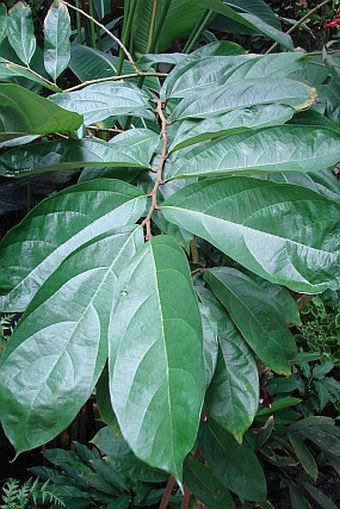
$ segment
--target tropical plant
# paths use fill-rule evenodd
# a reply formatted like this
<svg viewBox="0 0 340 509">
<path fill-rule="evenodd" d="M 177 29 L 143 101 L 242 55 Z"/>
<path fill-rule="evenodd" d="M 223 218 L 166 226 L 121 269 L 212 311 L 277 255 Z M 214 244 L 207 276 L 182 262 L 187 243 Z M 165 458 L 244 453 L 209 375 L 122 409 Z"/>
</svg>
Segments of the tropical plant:
<svg viewBox="0 0 340 509">
<path fill-rule="evenodd" d="M 2 502 L 0 506 L 1 509 L 25 509 L 38 507 L 38 504 L 51 504 L 55 507 L 65 506 L 61 498 L 52 493 L 49 488 L 50 487 L 48 479 L 45 483 L 40 483 L 38 477 L 34 481 L 30 479 L 22 483 L 16 479 L 10 479 L 3 485 L 1 494 Z"/>
<path fill-rule="evenodd" d="M 258 360 L 277 373 L 289 375 L 298 350 L 287 323 L 299 323 L 298 307 L 289 292 L 318 293 L 339 287 L 339 208 L 336 178 L 330 170 L 339 159 L 340 138 L 338 126 L 315 109 L 317 90 L 291 74 L 301 71 L 306 59 L 302 51 L 253 56 L 234 43 L 215 42 L 188 54 L 145 54 L 135 63 L 136 53 L 147 49 L 134 47 L 133 56 L 122 42 L 111 34 L 126 60 L 79 45 L 69 49 L 70 21 L 65 2 L 55 0 L 46 18 L 44 51 L 36 48 L 29 8 L 20 1 L 2 20 L 3 52 L 12 52 L 13 60 L 2 57 L 1 77 L 11 82 L 0 84 L 1 135 L 3 150 L 0 162 L 1 177 L 19 178 L 63 170 L 78 170 L 79 182 L 45 199 L 3 238 L 0 248 L 0 307 L 6 313 L 25 312 L 4 350 L 0 372 L 0 411 L 2 425 L 18 454 L 49 441 L 72 421 L 95 387 L 105 420 L 117 423 L 127 444 L 140 460 L 171 475 L 163 500 L 164 507 L 175 482 L 187 488 L 209 506 L 233 507 L 232 493 L 245 500 L 261 502 L 266 500 L 266 480 L 253 446 L 243 437 L 258 412 L 259 394 Z M 236 11 L 218 0 L 197 3 L 255 27 L 255 20 L 238 5 Z M 63 90 L 59 77 L 70 63 L 70 67 L 81 83 Z M 197 444 L 205 463 L 189 456 L 183 473 L 183 461 Z M 220 262 L 216 268 L 201 254 L 209 247 Z M 45 97 L 21 85 L 33 82 L 35 91 L 43 87 L 54 94 Z M 152 69 L 161 62 L 174 67 L 167 76 Z M 33 58 L 44 62 L 44 71 L 33 70 Z M 152 32 L 159 37 L 167 32 L 154 23 Z M 125 7 L 138 14 L 138 2 L 128 2 Z M 163 48 L 158 39 L 152 42 L 151 48 Z M 19 75 L 26 80 L 20 84 L 11 81 Z M 125 79 L 115 75 L 122 65 Z M 99 132 L 108 137 L 105 141 L 94 136 Z M 175 8 L 177 1 L 162 4 Z"/>
</svg>

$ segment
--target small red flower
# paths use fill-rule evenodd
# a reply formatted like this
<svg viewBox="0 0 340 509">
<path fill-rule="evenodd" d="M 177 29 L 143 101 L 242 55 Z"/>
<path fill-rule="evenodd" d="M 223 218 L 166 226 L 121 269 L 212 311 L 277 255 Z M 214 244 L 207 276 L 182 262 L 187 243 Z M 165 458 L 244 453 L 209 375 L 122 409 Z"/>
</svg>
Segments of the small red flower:
<svg viewBox="0 0 340 509">
<path fill-rule="evenodd" d="M 340 13 L 338 13 L 329 21 L 324 23 L 324 28 L 329 28 L 336 27 L 340 26 Z"/>
</svg>

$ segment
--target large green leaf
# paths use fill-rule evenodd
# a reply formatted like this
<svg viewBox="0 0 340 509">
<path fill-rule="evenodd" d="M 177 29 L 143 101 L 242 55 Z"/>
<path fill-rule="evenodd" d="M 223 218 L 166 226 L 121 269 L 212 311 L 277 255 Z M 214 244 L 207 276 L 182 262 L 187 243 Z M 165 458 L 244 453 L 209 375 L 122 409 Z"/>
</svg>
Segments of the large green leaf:
<svg viewBox="0 0 340 509">
<path fill-rule="evenodd" d="M 69 188 L 45 200 L 32 210 L 21 223 L 10 231 L 3 239 L 0 245 L 1 260 L 0 279 L 1 296 L 0 303 L 0 309 L 8 311 L 23 311 L 38 289 L 48 277 L 72 251 L 91 239 L 113 227 L 117 228 L 137 221 L 143 213 L 146 205 L 146 197 L 134 187 L 123 182 L 109 179 L 96 179 Z"/>
<path fill-rule="evenodd" d="M 264 500 L 266 495 L 266 482 L 263 470 L 255 454 L 246 443 L 238 444 L 235 439 L 212 419 L 209 419 L 207 423 L 203 424 L 199 438 L 199 442 L 204 457 L 216 478 L 226 487 L 242 498 L 249 500 L 258 501 Z"/>
<path fill-rule="evenodd" d="M 257 13 L 256 4 L 257 3 L 251 2 L 244 3 L 222 0 L 198 0 L 198 4 L 212 10 L 217 13 L 221 14 L 234 21 L 256 32 L 276 41 L 284 47 L 289 49 L 293 49 L 293 44 L 289 35 L 284 33 L 265 20 L 263 16 L 260 17 L 253 12 Z M 233 7 L 237 9 L 236 11 Z"/>
<path fill-rule="evenodd" d="M 246 173 L 267 172 L 312 171 L 319 170 L 336 164 L 340 151 L 340 136 L 336 133 L 332 133 L 327 129 L 289 125 L 285 125 L 276 127 L 228 135 L 219 138 L 209 143 L 205 143 L 193 148 L 184 149 L 174 154 L 165 174 L 165 179 L 181 178 L 195 176 L 223 176 L 229 173 L 241 172 Z"/>
<path fill-rule="evenodd" d="M 62 0 L 54 0 L 44 20 L 44 65 L 46 70 L 55 82 L 59 76 L 67 67 L 69 63 L 71 54 L 70 45 L 71 27 L 69 14 L 67 8 L 63 3 Z"/>
<path fill-rule="evenodd" d="M 7 27 L 8 19 L 6 6 L 5 4 L 1 4 L 0 7 L 0 45 L 7 36 Z"/>
<path fill-rule="evenodd" d="M 262 104 L 282 104 L 300 110 L 310 106 L 315 100 L 317 94 L 315 89 L 304 84 L 293 80 L 282 78 L 269 77 L 260 79 L 246 79 L 216 86 L 202 95 L 202 90 L 194 91 L 183 99 L 175 109 L 170 116 L 171 120 L 176 120 L 188 118 L 203 118 L 210 117 L 230 111 Z"/>
<path fill-rule="evenodd" d="M 253 130 L 265 127 L 280 125 L 291 119 L 295 111 L 293 107 L 277 104 L 269 104 L 265 105 L 260 105 L 247 108 L 241 108 L 210 118 L 204 120 L 190 119 L 174 124 L 168 128 L 168 133 L 174 132 L 174 138 L 168 149 L 170 153 L 190 145 L 229 134 L 233 134 L 237 132 L 251 129 Z"/>
<path fill-rule="evenodd" d="M 58 131 L 73 131 L 81 125 L 82 121 L 82 117 L 75 113 L 70 112 L 52 103 L 48 100 L 35 94 L 16 84 L 6 83 L 0 84 L 0 140 L 4 140 L 32 134 L 44 135 Z"/>
<path fill-rule="evenodd" d="M 158 53 L 170 48 L 173 43 L 176 39 L 185 38 L 190 34 L 197 21 L 204 12 L 205 9 L 196 2 L 189 0 L 158 0 L 137 0 L 135 6 L 132 24 L 132 33 L 133 49 L 138 53 L 148 53 L 152 44 L 154 35 L 160 22 L 162 27 L 156 44 L 154 48 Z M 169 8 L 164 19 L 164 7 L 170 3 Z"/>
<path fill-rule="evenodd" d="M 0 378 L 0 399 L 1 421 L 5 431 L 18 453 L 46 443 L 68 426 L 89 397 L 105 364 L 107 353 L 107 335 L 110 315 L 114 302 L 114 285 L 118 275 L 143 241 L 143 232 L 139 226 L 123 231 L 112 230 L 95 238 L 71 254 L 51 275 L 35 296 L 15 331 L 2 360 Z"/>
<path fill-rule="evenodd" d="M 239 332 L 230 319 L 226 328 L 219 336 L 219 353 L 215 373 L 207 394 L 206 402 L 209 412 L 216 421 L 234 436 L 237 441 L 241 444 L 243 435 L 252 423 L 258 409 L 259 397 L 259 382 L 257 365 L 253 355 Z"/>
<path fill-rule="evenodd" d="M 0 161 L 0 175 L 8 177 L 18 177 L 50 171 L 54 171 L 88 167 L 130 167 L 149 168 L 152 155 L 159 142 L 159 135 L 147 129 L 133 129 L 117 135 L 110 143 L 93 139 L 49 141 L 38 144 L 10 150 L 3 155 Z M 74 116 L 75 113 L 68 113 Z"/>
<path fill-rule="evenodd" d="M 200 285 L 196 290 L 200 300 L 208 309 L 215 322 L 218 329 L 218 336 L 219 352 L 214 376 L 206 396 L 206 402 L 210 414 L 221 426 L 234 435 L 237 441 L 241 442 L 243 434 L 248 428 L 252 422 L 258 409 L 259 395 L 259 383 L 257 366 L 253 356 L 242 336 L 233 323 L 230 317 L 212 292 Z"/>
<path fill-rule="evenodd" d="M 295 71 L 301 68 L 305 60 L 303 53 L 286 53 L 270 55 L 243 55 L 238 51 L 233 49 L 234 53 L 229 56 L 211 56 L 208 58 L 203 55 L 200 59 L 193 58 L 188 62 L 184 62 L 176 66 L 165 81 L 162 90 L 165 97 L 183 98 L 199 91 L 202 93 L 205 91 L 210 93 L 212 84 L 223 85 L 238 81 L 268 78 L 285 78 Z"/>
<path fill-rule="evenodd" d="M 231 177 L 217 180 L 208 180 L 192 184 L 176 193 L 162 204 L 162 213 L 167 220 L 205 239 L 229 256 L 253 272 L 270 281 L 287 287 L 299 292 L 315 293 L 322 292 L 329 288 L 337 289 L 340 281 L 340 256 L 338 231 L 339 227 L 339 205 L 308 189 L 295 185 L 242 177 Z"/>
<path fill-rule="evenodd" d="M 217 339 L 218 327 L 216 321 L 212 315 L 208 307 L 201 303 L 199 303 L 199 308 L 201 316 L 203 332 L 203 347 L 204 361 L 205 371 L 206 387 L 208 387 L 213 377 L 216 367 L 217 358 L 218 354 L 218 344 Z"/>
<path fill-rule="evenodd" d="M 123 435 L 134 452 L 138 457 L 152 466 L 168 471 L 181 482 L 183 459 L 193 446 L 196 437 L 205 388 L 201 321 L 197 301 L 193 291 L 189 269 L 184 253 L 172 238 L 164 235 L 156 237 L 142 247 L 119 278 L 116 289 L 120 297 L 116 310 L 112 317 L 110 329 L 109 357 L 110 388 L 112 404 Z"/>
<path fill-rule="evenodd" d="M 118 116 L 130 114 L 135 114 L 139 116 L 145 116 L 146 110 L 149 106 L 147 96 L 136 86 L 131 84 L 120 82 L 107 82 L 90 85 L 79 91 L 57 94 L 51 97 L 52 101 L 65 109 L 73 111 L 83 115 L 85 124 L 89 125 L 104 120 L 111 116 Z M 154 118 L 153 114 L 150 111 L 148 117 Z"/>
<path fill-rule="evenodd" d="M 234 502 L 229 492 L 214 476 L 209 468 L 202 463 L 194 459 L 188 459 L 184 465 L 184 482 L 195 496 L 210 509 L 234 509 Z"/>
<path fill-rule="evenodd" d="M 279 373 L 284 374 L 290 374 L 290 362 L 295 358 L 297 351 L 294 338 L 286 326 L 282 318 L 278 313 L 275 306 L 265 298 L 265 290 L 246 275 L 235 269 L 224 267 L 210 269 L 205 274 L 205 278 L 215 294 L 228 311 L 233 321 L 241 332 L 244 338 L 263 363 Z M 234 365 L 238 356 L 240 356 L 234 341 Z M 254 416 L 257 410 L 254 398 L 251 412 Z M 256 366 L 250 364 L 249 369 L 254 373 Z M 248 363 L 251 357 L 248 353 Z M 246 355 L 245 351 L 242 357 Z"/>
<path fill-rule="evenodd" d="M 18 1 L 10 10 L 8 14 L 8 24 L 7 28 L 8 32 L 8 40 L 17 55 L 23 63 L 29 66 L 31 60 L 36 49 L 36 39 L 34 33 L 34 27 L 33 25 L 31 8 L 24 1 Z"/>
</svg>

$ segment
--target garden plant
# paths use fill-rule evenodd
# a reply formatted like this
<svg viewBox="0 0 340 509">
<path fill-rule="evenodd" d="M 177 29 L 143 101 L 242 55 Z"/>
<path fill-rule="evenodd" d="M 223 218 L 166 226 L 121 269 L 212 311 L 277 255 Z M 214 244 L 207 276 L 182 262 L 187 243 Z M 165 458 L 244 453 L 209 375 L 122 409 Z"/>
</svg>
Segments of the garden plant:
<svg viewBox="0 0 340 509">
<path fill-rule="evenodd" d="M 295 48 L 268 5 L 261 0 L 250 2 L 213 0 L 124 1 L 124 14 L 106 25 L 101 21 L 110 11 L 110 2 L 90 2 L 91 8 L 55 0 L 47 12 L 40 32 L 35 35 L 30 5 L 20 1 L 8 10 L 0 5 L 0 177 L 29 182 L 40 175 L 67 171 L 70 185 L 44 199 L 4 236 L 0 245 L 0 310 L 4 313 L 23 313 L 2 354 L 0 369 L 0 421 L 18 455 L 48 442 L 68 426 L 95 390 L 103 420 L 120 434 L 136 459 L 168 485 L 162 492 L 162 509 L 168 504 L 175 482 L 184 493 L 183 508 L 192 492 L 210 508 L 232 508 L 235 499 L 269 508 L 262 457 L 284 443 L 314 481 L 317 466 L 303 440 L 316 422 L 294 423 L 261 452 L 270 435 L 266 421 L 260 443 L 248 429 L 259 415 L 260 378 L 264 370 L 289 377 L 300 356 L 290 325 L 300 325 L 299 309 L 293 294 L 318 294 L 339 289 L 340 274 L 339 197 L 337 178 L 332 172 L 340 157 L 340 135 L 334 91 L 340 87 L 336 55 L 324 52 L 320 61 Z M 218 41 L 208 27 L 224 21 L 231 31 L 256 32 L 276 43 L 280 53 L 250 54 L 235 42 Z M 332 419 L 322 422 L 337 448 L 340 437 Z M 134 488 L 126 482 L 117 493 L 122 507 L 128 507 L 132 499 L 120 493 Z M 187 40 L 182 52 L 166 52 L 180 38 Z M 318 496 L 313 485 L 307 483 L 311 496 Z M 287 483 L 296 500 L 297 486 Z M 321 78 L 311 71 L 313 66 L 322 70 Z M 194 50 L 200 37 L 207 42 Z M 326 457 L 335 466 L 331 453 Z"/>
</svg>

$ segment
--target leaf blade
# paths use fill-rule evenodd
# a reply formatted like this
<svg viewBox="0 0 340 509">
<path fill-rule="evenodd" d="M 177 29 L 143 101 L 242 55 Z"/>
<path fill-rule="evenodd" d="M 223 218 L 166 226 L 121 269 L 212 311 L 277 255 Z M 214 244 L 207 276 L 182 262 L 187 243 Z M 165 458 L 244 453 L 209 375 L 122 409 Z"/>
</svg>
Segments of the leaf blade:
<svg viewBox="0 0 340 509">
<path fill-rule="evenodd" d="M 36 50 L 36 39 L 34 33 L 34 27 L 33 25 L 31 8 L 23 1 L 19 1 L 8 11 L 8 41 L 22 62 L 28 66 Z"/>
<path fill-rule="evenodd" d="M 44 65 L 47 72 L 55 82 L 60 75 L 67 67 L 69 63 L 71 55 L 71 46 L 70 42 L 71 30 L 71 26 L 70 17 L 66 5 L 60 0 L 54 0 L 44 20 Z"/>
</svg>

